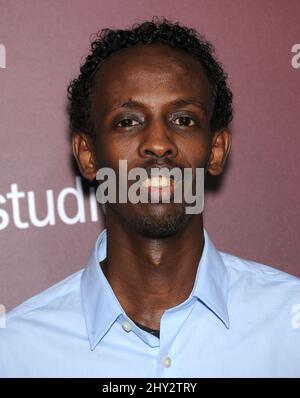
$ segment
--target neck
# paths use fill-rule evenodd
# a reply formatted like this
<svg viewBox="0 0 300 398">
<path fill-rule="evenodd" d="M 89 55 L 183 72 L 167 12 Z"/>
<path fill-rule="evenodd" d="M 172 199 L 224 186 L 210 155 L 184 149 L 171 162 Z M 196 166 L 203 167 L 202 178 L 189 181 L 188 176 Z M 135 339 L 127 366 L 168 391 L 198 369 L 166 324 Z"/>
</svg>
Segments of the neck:
<svg viewBox="0 0 300 398">
<path fill-rule="evenodd" d="M 123 225 L 115 220 L 113 215 L 107 218 L 107 258 L 101 265 L 105 275 L 124 310 L 129 317 L 141 324 L 150 328 L 159 329 L 161 317 L 166 309 L 176 306 L 187 299 L 193 288 L 197 270 L 204 244 L 202 215 L 198 215 L 191 218 L 187 224 L 173 236 L 161 239 L 149 239 L 131 230 L 127 230 Z"/>
</svg>

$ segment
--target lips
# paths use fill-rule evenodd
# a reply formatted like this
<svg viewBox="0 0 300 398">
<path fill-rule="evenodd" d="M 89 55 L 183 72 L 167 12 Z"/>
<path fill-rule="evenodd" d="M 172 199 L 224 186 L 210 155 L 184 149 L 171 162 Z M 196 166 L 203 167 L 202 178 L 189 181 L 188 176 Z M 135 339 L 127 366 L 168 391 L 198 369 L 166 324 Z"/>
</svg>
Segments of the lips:
<svg viewBox="0 0 300 398">
<path fill-rule="evenodd" d="M 142 182 L 142 189 L 146 189 L 148 193 L 148 199 L 150 203 L 169 203 L 173 201 L 174 195 L 175 184 L 174 180 L 172 176 L 168 177 L 154 176 L 156 177 L 149 177 Z"/>
<path fill-rule="evenodd" d="M 172 176 L 169 177 L 171 178 L 160 176 L 158 177 L 148 177 L 144 182 L 143 180 L 142 186 L 146 188 L 152 188 L 156 189 L 158 188 L 162 189 L 168 187 L 174 186 L 174 180 Z"/>
<path fill-rule="evenodd" d="M 149 164 L 147 166 L 136 168 L 141 170 L 140 174 L 132 174 L 132 179 L 139 177 L 138 185 L 140 189 L 139 194 L 143 201 L 147 200 L 147 203 L 161 203 L 159 202 L 167 203 L 174 202 L 176 197 L 176 203 L 181 203 L 181 195 L 183 183 L 183 169 L 177 166 L 171 167 L 171 165 L 164 163 L 151 163 L 151 167 Z M 135 190 L 137 186 L 135 182 Z"/>
</svg>

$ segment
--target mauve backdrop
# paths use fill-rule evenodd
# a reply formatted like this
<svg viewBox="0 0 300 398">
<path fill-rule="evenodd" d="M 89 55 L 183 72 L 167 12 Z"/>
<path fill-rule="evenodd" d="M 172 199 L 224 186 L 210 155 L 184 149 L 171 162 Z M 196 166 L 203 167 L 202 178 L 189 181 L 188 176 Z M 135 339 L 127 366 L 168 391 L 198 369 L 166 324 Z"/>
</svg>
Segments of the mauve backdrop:
<svg viewBox="0 0 300 398">
<path fill-rule="evenodd" d="M 89 49 L 89 37 L 103 27 L 124 28 L 135 22 L 140 22 L 155 15 L 164 16 L 195 28 L 204 34 L 215 45 L 217 54 L 228 72 L 234 95 L 235 117 L 232 125 L 233 141 L 230 163 L 221 187 L 217 192 L 206 194 L 205 223 L 212 240 L 222 250 L 267 264 L 300 276 L 299 222 L 300 116 L 300 68 L 292 66 L 292 46 L 300 42 L 300 1 L 224 0 L 63 0 L 0 0 L 0 42 L 6 49 L 6 68 L 0 68 L 0 128 L 1 140 L 0 201 L 0 302 L 7 310 L 85 266 L 97 236 L 103 225 L 102 221 L 92 222 L 88 196 L 85 200 L 85 222 L 68 225 L 58 215 L 57 202 L 60 192 L 65 188 L 75 186 L 75 176 L 71 166 L 65 107 L 67 83 L 79 72 L 79 66 Z M 33 190 L 37 206 L 37 215 L 41 220 L 47 213 L 46 190 L 52 190 L 55 207 L 55 224 L 37 228 L 29 220 L 28 192 Z M 10 197 L 11 184 L 17 184 L 19 192 L 24 192 L 25 197 L 19 199 L 21 220 L 24 228 L 17 227 L 13 219 L 12 201 Z M 69 194 L 65 202 L 67 215 L 76 216 L 76 200 Z M 15 218 L 18 217 L 15 198 Z"/>
</svg>

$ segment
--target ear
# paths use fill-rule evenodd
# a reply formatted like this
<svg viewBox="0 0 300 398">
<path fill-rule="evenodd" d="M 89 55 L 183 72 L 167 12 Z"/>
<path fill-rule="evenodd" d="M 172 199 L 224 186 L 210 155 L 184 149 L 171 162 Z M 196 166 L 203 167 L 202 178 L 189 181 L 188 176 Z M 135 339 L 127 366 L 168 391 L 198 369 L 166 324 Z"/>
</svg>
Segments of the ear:
<svg viewBox="0 0 300 398">
<path fill-rule="evenodd" d="M 210 158 L 207 169 L 211 175 L 217 175 L 221 174 L 224 168 L 226 160 L 230 150 L 231 144 L 231 132 L 227 129 L 223 129 L 214 133 L 212 140 L 212 145 Z"/>
<path fill-rule="evenodd" d="M 78 167 L 83 177 L 90 181 L 94 180 L 97 172 L 95 159 L 93 150 L 92 139 L 89 135 L 79 132 L 74 132 L 72 138 L 72 147 L 74 156 L 75 156 Z"/>
</svg>

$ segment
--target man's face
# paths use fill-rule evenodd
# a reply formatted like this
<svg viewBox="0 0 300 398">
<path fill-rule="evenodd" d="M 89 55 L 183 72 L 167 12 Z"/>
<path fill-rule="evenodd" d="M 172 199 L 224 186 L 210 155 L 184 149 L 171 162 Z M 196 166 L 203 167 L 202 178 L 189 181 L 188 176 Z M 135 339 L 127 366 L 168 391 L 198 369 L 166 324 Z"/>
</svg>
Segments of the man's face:
<svg viewBox="0 0 300 398">
<path fill-rule="evenodd" d="M 150 167 L 187 168 L 206 168 L 212 156 L 212 136 L 210 128 L 212 109 L 212 98 L 210 85 L 201 64 L 191 56 L 183 51 L 162 44 L 140 45 L 130 49 L 126 49 L 114 54 L 106 60 L 97 73 L 92 94 L 92 117 L 97 132 L 93 152 L 97 170 L 101 167 L 109 167 L 115 170 L 118 176 L 119 160 L 127 160 L 128 170 L 137 167 L 142 167 L 149 171 Z M 125 204 L 109 204 L 107 210 L 117 216 L 118 220 L 148 237 L 158 238 L 172 235 L 188 222 L 191 215 L 185 214 L 185 203 L 143 203 L 135 204 L 127 203 Z"/>
</svg>

